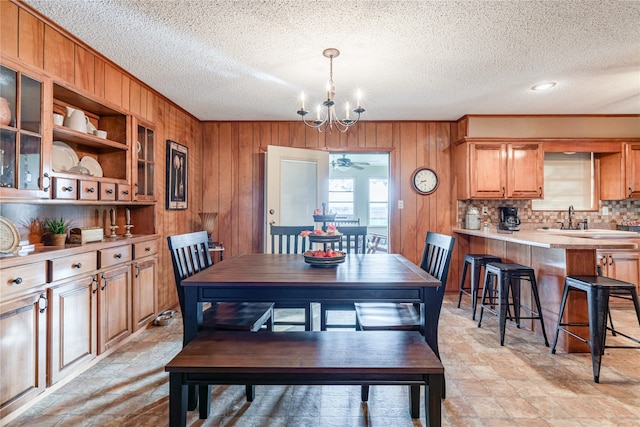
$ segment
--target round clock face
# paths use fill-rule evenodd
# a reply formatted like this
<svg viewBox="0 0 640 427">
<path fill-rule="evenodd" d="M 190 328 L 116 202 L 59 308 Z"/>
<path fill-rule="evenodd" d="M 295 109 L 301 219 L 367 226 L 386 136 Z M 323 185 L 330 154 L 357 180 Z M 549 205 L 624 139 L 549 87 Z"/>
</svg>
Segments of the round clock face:
<svg viewBox="0 0 640 427">
<path fill-rule="evenodd" d="M 415 188 L 419 193 L 424 194 L 429 194 L 435 191 L 438 185 L 438 178 L 435 172 L 428 168 L 420 168 L 413 174 L 413 184 Z"/>
</svg>

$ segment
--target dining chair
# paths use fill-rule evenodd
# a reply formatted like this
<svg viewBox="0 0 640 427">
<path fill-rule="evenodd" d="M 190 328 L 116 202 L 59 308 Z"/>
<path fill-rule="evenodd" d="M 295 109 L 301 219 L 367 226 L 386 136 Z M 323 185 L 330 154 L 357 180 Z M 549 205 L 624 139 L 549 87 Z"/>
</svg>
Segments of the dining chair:
<svg viewBox="0 0 640 427">
<path fill-rule="evenodd" d="M 412 331 L 421 329 L 421 304 L 405 303 L 355 303 L 356 321 L 358 329 L 365 331 L 370 330 L 399 330 Z M 437 319 L 439 317 L 444 295 L 455 238 L 450 236 L 427 231 L 420 267 L 425 271 L 440 281 L 443 285 L 439 287 L 437 306 Z M 363 402 L 368 400 L 369 386 L 363 385 L 361 393 Z M 440 357 L 436 347 L 434 351 L 439 359 Z"/>
<path fill-rule="evenodd" d="M 274 303 L 214 302 L 203 313 L 202 330 L 231 330 L 256 332 L 261 329 L 273 330 L 274 314 Z M 172 261 L 175 280 L 181 312 L 185 313 L 184 289 L 180 284 L 182 280 L 195 274 L 213 265 L 208 248 L 208 237 L 206 231 L 200 231 L 180 235 L 168 236 L 167 239 Z M 253 385 L 246 385 L 246 395 L 248 401 L 252 401 L 255 394 L 255 389 Z M 201 401 L 208 391 L 208 387 L 200 387 Z M 192 409 L 195 407 L 195 403 L 191 403 Z"/>
<path fill-rule="evenodd" d="M 270 224 L 271 254 L 301 254 L 311 248 L 307 238 L 300 235 L 303 231 L 310 231 L 314 230 L 314 225 L 304 226 L 278 226 Z M 274 327 L 281 330 L 298 329 L 302 328 L 306 331 L 312 330 L 312 325 L 311 304 L 281 303 L 276 302 L 274 309 Z M 299 314 L 302 310 L 302 316 Z"/>
<path fill-rule="evenodd" d="M 325 332 L 328 328 L 333 329 L 356 329 L 355 314 L 355 308 L 352 301 L 347 303 L 320 303 L 320 330 Z M 336 248 L 349 254 L 365 254 L 367 251 L 367 226 L 339 226 L 338 231 L 342 234 L 342 238 Z M 339 323 L 328 323 L 329 317 L 334 317 L 339 314 L 345 319 L 350 317 L 354 319 L 351 323 L 345 323 L 346 319 Z M 332 312 L 334 316 L 330 316 Z"/>
</svg>

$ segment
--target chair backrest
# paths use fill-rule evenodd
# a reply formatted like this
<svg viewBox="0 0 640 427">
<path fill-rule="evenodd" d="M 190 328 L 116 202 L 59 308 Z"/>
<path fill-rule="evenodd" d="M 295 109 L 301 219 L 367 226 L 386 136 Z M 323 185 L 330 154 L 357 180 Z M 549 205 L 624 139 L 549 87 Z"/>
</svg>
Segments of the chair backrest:
<svg viewBox="0 0 640 427">
<path fill-rule="evenodd" d="M 349 253 L 365 253 L 367 246 L 367 226 L 341 226 L 337 229 L 343 236 L 338 245 L 339 250 Z"/>
<path fill-rule="evenodd" d="M 213 264 L 208 248 L 208 237 L 206 231 L 201 231 L 179 235 L 171 236 L 167 237 L 170 252 L 173 266 L 175 280 L 181 309 L 184 314 L 184 291 L 180 283 L 184 279 L 193 275 L 196 273 L 209 267 Z"/>
<path fill-rule="evenodd" d="M 455 238 L 451 236 L 431 232 L 427 232 L 421 263 L 420 267 L 442 282 L 444 288 L 446 285 Z"/>
<path fill-rule="evenodd" d="M 314 227 L 313 225 L 307 226 L 280 226 L 270 225 L 271 243 L 271 254 L 298 254 L 303 253 L 310 247 L 307 242 L 308 238 L 300 236 L 301 232 L 306 230 L 313 231 Z"/>
</svg>

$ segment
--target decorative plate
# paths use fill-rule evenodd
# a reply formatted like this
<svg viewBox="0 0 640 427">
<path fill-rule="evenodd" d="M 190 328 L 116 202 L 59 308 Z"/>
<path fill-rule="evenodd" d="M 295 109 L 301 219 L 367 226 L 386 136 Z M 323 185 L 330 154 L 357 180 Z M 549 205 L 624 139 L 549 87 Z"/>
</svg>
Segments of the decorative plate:
<svg viewBox="0 0 640 427">
<path fill-rule="evenodd" d="M 316 257 L 304 255 L 305 262 L 309 264 L 310 266 L 320 268 L 332 268 L 337 266 L 345 261 L 345 255 L 343 254 L 342 256 L 332 257 Z"/>
<path fill-rule="evenodd" d="M 93 158 L 89 156 L 84 156 L 80 161 L 80 165 L 88 169 L 90 174 L 90 175 L 98 177 L 103 177 L 103 171 L 98 161 Z"/>
<path fill-rule="evenodd" d="M 79 160 L 77 155 L 73 149 L 68 145 L 61 141 L 53 141 L 53 151 L 52 155 L 53 159 L 53 169 L 56 171 L 67 171 L 73 167 L 79 164 Z"/>
<path fill-rule="evenodd" d="M 19 245 L 20 235 L 17 228 L 10 220 L 4 217 L 0 216 L 0 253 L 13 253 L 19 251 L 20 249 Z"/>
</svg>

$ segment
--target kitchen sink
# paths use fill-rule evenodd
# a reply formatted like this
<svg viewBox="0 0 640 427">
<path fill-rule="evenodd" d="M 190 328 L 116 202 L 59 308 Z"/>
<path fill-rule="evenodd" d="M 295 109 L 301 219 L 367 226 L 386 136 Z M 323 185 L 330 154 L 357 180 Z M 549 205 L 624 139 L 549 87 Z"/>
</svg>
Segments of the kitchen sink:
<svg viewBox="0 0 640 427">
<path fill-rule="evenodd" d="M 541 228 L 536 230 L 547 233 L 573 237 L 592 238 L 640 238 L 640 233 L 636 232 L 628 231 L 604 229 L 573 230 L 560 229 L 545 229 Z"/>
</svg>

